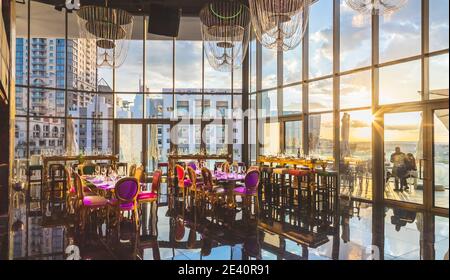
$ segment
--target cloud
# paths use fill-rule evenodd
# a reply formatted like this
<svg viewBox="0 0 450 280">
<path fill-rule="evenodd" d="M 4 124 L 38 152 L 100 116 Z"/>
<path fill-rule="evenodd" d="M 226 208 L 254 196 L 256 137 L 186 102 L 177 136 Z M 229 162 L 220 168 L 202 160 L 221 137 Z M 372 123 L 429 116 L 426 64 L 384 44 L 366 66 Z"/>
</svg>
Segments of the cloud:
<svg viewBox="0 0 450 280">
<path fill-rule="evenodd" d="M 385 130 L 396 131 L 413 131 L 418 129 L 418 125 L 416 124 L 412 124 L 408 125 L 385 125 Z"/>
<path fill-rule="evenodd" d="M 367 122 L 359 120 L 352 120 L 351 123 L 351 128 L 365 128 L 372 127 L 370 126 L 372 125 Z"/>
</svg>

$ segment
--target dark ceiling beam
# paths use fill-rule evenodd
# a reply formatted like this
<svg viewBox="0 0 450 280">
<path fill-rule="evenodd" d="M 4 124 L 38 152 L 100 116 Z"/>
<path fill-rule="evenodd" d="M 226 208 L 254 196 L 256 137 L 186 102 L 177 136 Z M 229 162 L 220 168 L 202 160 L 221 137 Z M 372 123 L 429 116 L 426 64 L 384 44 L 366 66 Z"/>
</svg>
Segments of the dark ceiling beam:
<svg viewBox="0 0 450 280">
<path fill-rule="evenodd" d="M 152 4 L 156 4 L 161 5 L 180 8 L 182 11 L 182 16 L 193 16 L 197 17 L 201 9 L 206 3 L 210 2 L 210 0 L 129 0 L 125 1 L 123 0 L 108 0 L 108 4 L 110 7 L 123 9 L 135 15 L 144 15 L 148 14 Z M 63 8 L 65 5 L 65 0 L 36 0 L 36 2 L 40 2 L 57 7 Z M 80 0 L 80 5 L 91 5 L 104 6 L 106 1 L 104 0 Z M 248 5 L 248 0 L 236 0 L 247 5 Z"/>
</svg>

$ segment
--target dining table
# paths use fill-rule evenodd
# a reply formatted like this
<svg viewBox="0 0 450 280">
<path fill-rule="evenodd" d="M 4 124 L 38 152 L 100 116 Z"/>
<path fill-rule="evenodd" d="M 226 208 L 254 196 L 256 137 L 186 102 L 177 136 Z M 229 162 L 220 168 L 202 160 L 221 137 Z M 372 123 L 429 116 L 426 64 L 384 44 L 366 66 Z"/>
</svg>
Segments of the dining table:
<svg viewBox="0 0 450 280">
<path fill-rule="evenodd" d="M 245 179 L 245 174 L 241 174 L 233 172 L 225 172 L 216 170 L 212 175 L 213 175 L 213 181 L 214 181 L 219 185 L 224 188 L 226 194 L 227 200 L 227 206 L 230 208 L 235 208 L 235 205 L 233 197 L 233 193 L 235 188 L 238 183 L 243 183 Z M 196 173 L 200 180 L 201 179 L 202 179 L 200 170 L 196 170 Z"/>
<path fill-rule="evenodd" d="M 110 196 L 111 196 L 114 191 L 115 186 L 118 180 L 119 180 L 123 177 L 118 176 L 116 177 L 109 176 L 95 175 L 84 175 L 83 174 L 82 179 L 86 184 L 86 185 L 90 187 L 94 187 L 93 191 L 94 191 L 101 195 L 105 197 Z"/>
</svg>

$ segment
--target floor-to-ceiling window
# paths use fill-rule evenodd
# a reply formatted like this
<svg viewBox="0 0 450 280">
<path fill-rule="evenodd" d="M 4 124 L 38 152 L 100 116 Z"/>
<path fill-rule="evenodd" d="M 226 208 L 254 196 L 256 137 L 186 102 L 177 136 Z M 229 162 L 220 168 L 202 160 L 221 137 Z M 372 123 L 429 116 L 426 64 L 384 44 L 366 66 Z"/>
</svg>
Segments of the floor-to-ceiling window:
<svg viewBox="0 0 450 280">
<path fill-rule="evenodd" d="M 308 30 L 302 43 L 296 49 L 280 53 L 255 43 L 250 58 L 250 93 L 256 95 L 256 104 L 259 111 L 257 128 L 262 142 L 257 154 L 278 153 L 292 154 L 294 150 L 300 149 L 314 157 L 333 159 L 336 167 L 340 169 L 341 194 L 372 201 L 375 188 L 384 191 L 384 199 L 392 202 L 399 201 L 448 208 L 448 177 L 442 170 L 448 167 L 448 161 L 444 155 L 448 155 L 448 141 L 443 140 L 448 133 L 448 25 L 448 1 L 410 0 L 400 11 L 388 16 L 363 16 L 348 7 L 344 0 L 318 0 L 311 7 Z M 410 170 L 403 191 L 395 189 L 394 163 L 390 159 L 397 146 L 405 156 L 413 156 L 414 170 Z M 385 162 L 383 171 L 373 179 L 373 162 Z M 283 133 L 280 144 L 271 144 L 273 140 L 266 136 L 275 131 Z M 296 141 L 291 128 L 302 121 L 300 138 L 304 141 Z M 382 145 L 373 145 L 373 141 L 380 137 Z M 381 183 L 373 185 L 374 179 Z M 376 116 L 381 116 L 381 124 Z"/>
<path fill-rule="evenodd" d="M 75 13 L 66 13 L 65 9 L 58 11 L 51 6 L 33 1 L 25 1 L 25 4 L 18 4 L 16 72 L 17 79 L 16 138 L 16 158 L 24 160 L 34 155 L 117 153 L 121 158 L 145 164 L 151 172 L 158 162 L 166 161 L 174 143 L 181 153 L 199 153 L 203 147 L 210 153 L 232 153 L 235 160 L 241 160 L 244 130 L 242 114 L 232 113 L 241 110 L 242 98 L 242 70 L 236 70 L 232 73 L 224 73 L 213 70 L 204 54 L 200 33 L 189 40 L 179 40 L 161 37 L 155 38 L 141 27 L 148 23 L 146 17 L 135 16 L 133 33 L 129 45 L 127 57 L 119 68 L 97 67 L 97 50 L 94 42 L 80 38 Z M 69 136 L 75 139 L 75 147 L 71 147 L 71 151 L 65 151 L 69 144 Z M 178 137 L 172 137 L 172 129 L 176 129 Z M 157 142 L 158 149 L 150 149 Z M 156 124 L 156 129 L 149 124 Z"/>
</svg>

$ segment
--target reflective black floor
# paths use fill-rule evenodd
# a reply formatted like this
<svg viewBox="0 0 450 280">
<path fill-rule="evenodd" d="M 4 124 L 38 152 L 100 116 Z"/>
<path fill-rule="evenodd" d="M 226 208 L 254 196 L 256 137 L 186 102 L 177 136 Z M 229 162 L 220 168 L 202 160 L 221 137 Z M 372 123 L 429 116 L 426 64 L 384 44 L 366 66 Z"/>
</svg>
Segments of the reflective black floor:
<svg viewBox="0 0 450 280">
<path fill-rule="evenodd" d="M 66 250 L 71 241 L 80 251 L 80 257 L 84 259 L 204 260 L 234 260 L 251 259 L 274 260 L 343 260 L 380 259 L 391 260 L 448 259 L 449 239 L 449 218 L 373 205 L 341 198 L 337 211 L 322 211 L 319 215 L 308 212 L 288 212 L 274 209 L 269 205 L 262 205 L 258 218 L 254 217 L 242 218 L 242 212 L 219 210 L 218 219 L 211 219 L 210 213 L 202 208 L 184 204 L 176 199 L 171 199 L 166 195 L 162 195 L 159 208 L 146 206 L 141 217 L 141 231 L 137 234 L 130 222 L 123 221 L 120 242 L 107 239 L 104 224 L 98 234 L 93 231 L 80 233 L 75 225 L 73 216 L 47 214 L 42 216 L 41 212 L 29 212 L 27 221 L 26 204 L 15 210 L 10 255 L 13 259 L 62 259 L 73 257 L 77 252 L 71 249 Z"/>
</svg>

